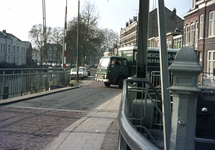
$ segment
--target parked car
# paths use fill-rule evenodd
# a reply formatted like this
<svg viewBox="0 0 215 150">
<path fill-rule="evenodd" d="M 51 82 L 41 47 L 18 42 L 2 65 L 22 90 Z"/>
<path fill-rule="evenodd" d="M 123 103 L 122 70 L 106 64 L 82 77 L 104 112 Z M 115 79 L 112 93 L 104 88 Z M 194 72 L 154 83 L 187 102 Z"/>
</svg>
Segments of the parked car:
<svg viewBox="0 0 215 150">
<path fill-rule="evenodd" d="M 85 67 L 79 67 L 78 73 L 78 77 L 82 79 L 83 81 L 84 77 L 88 77 L 88 73 Z M 71 80 L 75 78 L 76 78 L 77 71 L 76 68 L 72 68 L 70 74 L 70 76 Z"/>
</svg>

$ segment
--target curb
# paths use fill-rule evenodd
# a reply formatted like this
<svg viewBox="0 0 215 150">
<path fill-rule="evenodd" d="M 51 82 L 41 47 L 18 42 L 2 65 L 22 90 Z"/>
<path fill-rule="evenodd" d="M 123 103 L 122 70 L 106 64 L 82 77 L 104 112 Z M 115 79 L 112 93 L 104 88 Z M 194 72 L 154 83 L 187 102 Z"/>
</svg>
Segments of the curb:
<svg viewBox="0 0 215 150">
<path fill-rule="evenodd" d="M 40 97 L 42 96 L 49 95 L 55 93 L 57 93 L 69 90 L 74 89 L 81 87 L 82 86 L 76 86 L 72 87 L 66 87 L 52 90 L 48 91 L 46 91 L 38 93 L 31 94 L 17 97 L 15 97 L 3 100 L 0 100 L 0 106 L 1 106 L 13 103 L 22 101 L 27 100 L 34 98 Z"/>
</svg>

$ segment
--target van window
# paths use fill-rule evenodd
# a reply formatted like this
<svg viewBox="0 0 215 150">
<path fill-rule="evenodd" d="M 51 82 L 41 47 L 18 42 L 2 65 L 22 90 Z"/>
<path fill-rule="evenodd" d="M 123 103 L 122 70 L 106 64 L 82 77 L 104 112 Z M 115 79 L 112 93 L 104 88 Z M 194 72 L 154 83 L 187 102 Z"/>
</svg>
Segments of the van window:
<svg viewBox="0 0 215 150">
<path fill-rule="evenodd" d="M 127 60 L 123 60 L 123 66 L 127 66 Z"/>
<path fill-rule="evenodd" d="M 123 65 L 122 60 L 120 59 L 114 59 L 111 61 L 111 65 L 113 65 L 118 66 Z"/>
<path fill-rule="evenodd" d="M 100 59 L 100 61 L 99 66 L 106 67 L 109 65 L 110 61 L 110 59 L 108 58 L 104 58 Z"/>
</svg>

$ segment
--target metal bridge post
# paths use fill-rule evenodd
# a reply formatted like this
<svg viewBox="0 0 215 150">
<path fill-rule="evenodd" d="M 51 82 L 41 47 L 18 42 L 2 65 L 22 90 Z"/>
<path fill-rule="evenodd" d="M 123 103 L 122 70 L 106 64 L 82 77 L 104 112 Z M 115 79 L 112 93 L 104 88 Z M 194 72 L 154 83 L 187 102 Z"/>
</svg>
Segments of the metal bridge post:
<svg viewBox="0 0 215 150">
<path fill-rule="evenodd" d="M 171 124 L 170 147 L 171 150 L 195 150 L 195 145 L 194 141 L 195 137 L 196 113 L 197 97 L 201 90 L 197 87 L 198 81 L 198 75 L 202 72 L 202 68 L 200 67 L 196 53 L 192 48 L 188 47 L 183 47 L 177 54 L 174 63 L 168 68 L 173 74 L 173 85 L 168 89 L 172 92 L 173 96 L 173 108 Z"/>
</svg>

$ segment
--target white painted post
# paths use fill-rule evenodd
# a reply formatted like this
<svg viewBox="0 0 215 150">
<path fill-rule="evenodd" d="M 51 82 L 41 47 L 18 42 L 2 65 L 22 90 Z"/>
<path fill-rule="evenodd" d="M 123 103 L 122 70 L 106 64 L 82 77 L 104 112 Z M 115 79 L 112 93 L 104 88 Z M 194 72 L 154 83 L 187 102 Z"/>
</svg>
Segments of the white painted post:
<svg viewBox="0 0 215 150">
<path fill-rule="evenodd" d="M 196 53 L 192 48 L 188 47 L 183 47 L 177 54 L 174 63 L 169 67 L 169 71 L 173 73 L 173 85 L 168 89 L 172 92 L 173 96 L 173 108 L 171 124 L 170 147 L 171 150 L 194 150 L 195 148 L 194 138 L 195 138 L 196 115 L 196 107 L 197 97 L 201 90 L 197 87 L 198 81 L 198 75 L 202 72 L 202 68 L 200 67 Z"/>
</svg>

